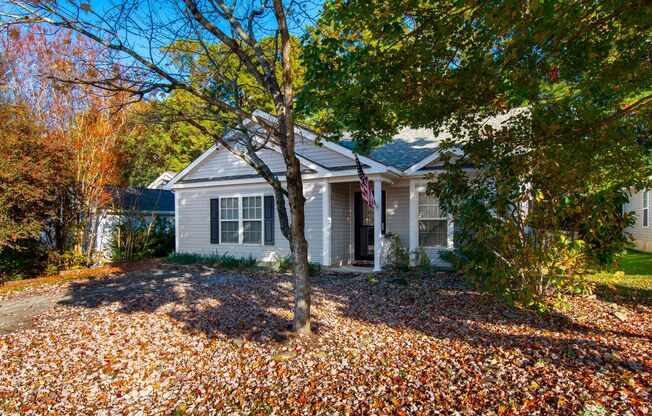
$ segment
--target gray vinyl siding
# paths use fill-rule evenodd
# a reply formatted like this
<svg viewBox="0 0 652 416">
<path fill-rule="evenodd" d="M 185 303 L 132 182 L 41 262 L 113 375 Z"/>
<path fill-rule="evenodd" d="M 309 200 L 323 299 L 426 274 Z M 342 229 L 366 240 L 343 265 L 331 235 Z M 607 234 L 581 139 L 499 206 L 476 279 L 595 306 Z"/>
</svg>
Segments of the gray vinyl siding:
<svg viewBox="0 0 652 416">
<path fill-rule="evenodd" d="M 224 149 L 222 149 L 209 156 L 198 165 L 182 179 L 194 179 L 213 178 L 223 176 L 234 176 L 241 175 L 254 174 L 257 172 L 238 156 Z M 273 150 L 264 149 L 256 153 L 266 162 L 272 172 L 285 172 L 286 168 L 283 157 Z"/>
<path fill-rule="evenodd" d="M 187 180 L 213 178 L 224 176 L 236 176 L 241 175 L 256 174 L 255 170 L 251 167 L 238 156 L 222 148 L 209 156 L 199 164 L 182 179 Z M 354 166 L 354 161 L 347 157 L 327 148 L 318 146 L 306 139 L 297 144 L 297 152 L 314 162 L 327 167 Z M 272 150 L 264 149 L 257 152 L 258 156 L 265 162 L 272 172 L 286 172 L 286 167 L 282 155 Z"/>
<path fill-rule="evenodd" d="M 386 190 L 386 232 L 398 234 L 404 246 L 409 248 L 409 229 L 410 225 L 409 214 L 409 186 L 398 187 L 394 186 L 389 186 L 385 188 Z"/>
<path fill-rule="evenodd" d="M 345 166 L 352 166 L 355 164 L 354 160 L 324 146 L 318 146 L 308 139 L 302 139 L 297 138 L 296 151 L 301 155 L 317 163 L 330 168 Z"/>
<path fill-rule="evenodd" d="M 210 244 L 210 199 L 223 197 L 255 195 L 273 195 L 272 187 L 265 184 L 245 184 L 232 186 L 215 186 L 192 189 L 178 189 L 174 191 L 178 194 L 177 218 L 179 230 L 179 243 L 178 252 L 203 254 L 222 254 L 226 253 L 238 257 L 252 255 L 262 261 L 273 261 L 280 257 L 289 255 L 290 251 L 288 242 L 281 233 L 277 213 L 275 217 L 275 245 L 271 246 L 263 245 L 233 244 Z M 304 183 L 304 191 L 307 202 L 305 207 L 306 219 L 306 238 L 308 242 L 309 256 L 309 261 L 321 263 L 323 251 L 322 224 L 322 201 L 321 184 L 316 182 Z"/>
<path fill-rule="evenodd" d="M 636 248 L 640 250 L 652 252 L 652 205 L 649 205 L 648 222 L 648 227 L 643 227 L 643 192 L 631 194 L 629 203 L 624 205 L 623 208 L 624 212 L 634 212 L 636 217 L 636 222 L 633 227 L 626 228 L 626 231 L 632 234 Z M 652 189 L 650 192 L 650 203 L 652 203 Z"/>
<path fill-rule="evenodd" d="M 351 183 L 335 183 L 331 185 L 331 222 L 332 226 L 331 235 L 331 261 L 334 266 L 346 264 L 351 262 L 353 250 L 352 235 L 352 229 L 353 217 L 352 208 Z"/>
</svg>

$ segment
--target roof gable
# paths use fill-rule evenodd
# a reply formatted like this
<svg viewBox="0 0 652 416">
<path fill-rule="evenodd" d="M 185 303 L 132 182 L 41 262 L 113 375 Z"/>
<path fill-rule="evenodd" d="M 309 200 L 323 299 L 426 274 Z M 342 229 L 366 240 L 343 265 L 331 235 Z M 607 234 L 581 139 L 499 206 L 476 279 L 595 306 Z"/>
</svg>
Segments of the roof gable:
<svg viewBox="0 0 652 416">
<path fill-rule="evenodd" d="M 242 178 L 254 178 L 259 176 L 255 169 L 250 166 L 240 157 L 221 147 L 214 146 L 205 153 L 207 153 L 197 164 L 187 171 L 180 174 L 178 180 L 175 178 L 175 183 L 189 183 L 230 180 Z M 281 175 L 285 173 L 286 167 L 282 156 L 274 150 L 270 149 L 262 149 L 256 153 L 266 164 L 272 172 L 277 175 Z M 314 173 L 315 171 L 305 164 L 301 164 L 302 171 L 308 173 Z"/>
<path fill-rule="evenodd" d="M 391 142 L 371 152 L 369 157 L 388 166 L 392 166 L 401 171 L 405 171 L 416 163 L 437 151 L 440 143 L 451 135 L 447 132 L 435 135 L 432 129 L 421 129 L 403 128 L 394 136 Z M 346 138 L 339 143 L 352 150 L 355 144 L 351 139 Z"/>
</svg>

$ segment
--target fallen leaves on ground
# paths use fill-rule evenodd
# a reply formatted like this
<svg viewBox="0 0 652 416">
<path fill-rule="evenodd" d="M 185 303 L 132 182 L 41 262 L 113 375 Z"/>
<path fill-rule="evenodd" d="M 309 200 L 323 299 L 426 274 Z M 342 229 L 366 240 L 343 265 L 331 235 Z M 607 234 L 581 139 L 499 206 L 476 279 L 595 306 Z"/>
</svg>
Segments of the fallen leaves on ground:
<svg viewBox="0 0 652 416">
<path fill-rule="evenodd" d="M 73 281 L 96 278 L 118 273 L 122 273 L 136 270 L 153 264 L 153 260 L 145 260 L 100 267 L 68 270 L 56 275 L 10 281 L 0 285 L 0 301 L 33 294 L 47 292 L 52 290 L 59 286 L 64 285 Z"/>
<path fill-rule="evenodd" d="M 288 332 L 292 314 L 291 282 L 287 276 L 231 275 L 206 268 L 159 265 L 150 269 L 70 285 L 70 299 L 38 318 L 38 328 L 0 337 L 0 412 L 11 414 L 387 414 L 575 414 L 646 414 L 650 411 L 652 311 L 648 308 L 606 303 L 598 299 L 574 298 L 568 311 L 548 316 L 510 310 L 494 297 L 469 289 L 458 277 L 443 273 L 419 279 L 396 279 L 388 275 L 370 283 L 364 276 L 330 274 L 313 281 L 313 317 L 315 337 L 300 340 Z"/>
</svg>

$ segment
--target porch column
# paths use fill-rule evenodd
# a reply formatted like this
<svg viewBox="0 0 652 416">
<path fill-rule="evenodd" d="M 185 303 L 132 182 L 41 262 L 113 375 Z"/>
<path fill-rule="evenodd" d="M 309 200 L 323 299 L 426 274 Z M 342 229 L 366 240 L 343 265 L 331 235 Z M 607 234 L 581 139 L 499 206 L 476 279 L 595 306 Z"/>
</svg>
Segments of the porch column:
<svg viewBox="0 0 652 416">
<path fill-rule="evenodd" d="M 374 197 L 375 201 L 374 218 L 374 272 L 382 272 L 382 206 L 382 180 L 374 180 Z"/>
<path fill-rule="evenodd" d="M 415 261 L 414 254 L 417 248 L 418 244 L 418 194 L 415 181 L 411 178 L 409 187 L 410 191 L 409 208 L 409 250 L 411 259 L 411 263 Z"/>
<path fill-rule="evenodd" d="M 322 265 L 326 267 L 331 267 L 331 229 L 332 225 L 331 212 L 331 185 L 327 178 L 322 183 L 322 215 L 323 237 L 323 244 Z"/>
<path fill-rule="evenodd" d="M 175 253 L 179 253 L 180 243 L 180 224 L 179 226 L 180 221 L 179 204 L 179 193 L 172 190 L 174 197 L 174 202 L 175 214 L 174 218 L 175 234 Z"/>
</svg>

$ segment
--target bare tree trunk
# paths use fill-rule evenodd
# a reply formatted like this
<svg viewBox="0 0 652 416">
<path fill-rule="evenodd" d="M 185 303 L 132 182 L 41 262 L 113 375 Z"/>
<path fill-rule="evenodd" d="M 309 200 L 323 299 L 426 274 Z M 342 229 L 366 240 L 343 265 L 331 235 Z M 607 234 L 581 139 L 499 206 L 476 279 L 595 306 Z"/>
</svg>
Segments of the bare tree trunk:
<svg viewBox="0 0 652 416">
<path fill-rule="evenodd" d="M 279 128 L 286 138 L 286 142 L 282 149 L 287 169 L 286 180 L 292 221 L 291 228 L 291 244 L 293 271 L 295 276 L 294 289 L 295 304 L 294 311 L 294 331 L 301 335 L 309 335 L 311 331 L 310 320 L 311 290 L 308 263 L 308 246 L 305 236 L 305 200 L 301 175 L 301 166 L 295 151 L 294 113 L 293 108 L 294 100 L 292 72 L 291 41 L 282 0 L 274 0 L 274 9 L 281 39 L 282 83 L 282 100 L 277 100 L 277 114 L 279 118 Z"/>
<path fill-rule="evenodd" d="M 294 288 L 294 329 L 296 333 L 303 335 L 307 335 L 311 334 L 310 319 L 311 295 L 310 280 L 308 264 L 308 246 L 305 236 L 305 217 L 304 213 L 305 203 L 305 198 L 303 194 L 303 187 L 300 172 L 300 168 L 298 168 L 298 174 L 292 174 L 288 171 L 287 179 L 288 195 L 292 220 L 291 229 L 291 238 L 290 242 L 292 255 L 293 272 L 295 277 Z"/>
</svg>

